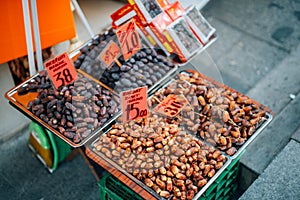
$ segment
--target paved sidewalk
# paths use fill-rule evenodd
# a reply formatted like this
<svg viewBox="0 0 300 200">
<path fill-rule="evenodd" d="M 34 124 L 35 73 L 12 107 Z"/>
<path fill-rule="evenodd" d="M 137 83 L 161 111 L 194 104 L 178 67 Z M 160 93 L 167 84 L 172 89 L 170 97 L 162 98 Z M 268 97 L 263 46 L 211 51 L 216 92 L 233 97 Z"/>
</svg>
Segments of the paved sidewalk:
<svg viewBox="0 0 300 200">
<path fill-rule="evenodd" d="M 0 189 L 1 199 L 14 200 L 48 200 L 87 199 L 85 200 L 99 199 L 99 189 L 95 178 L 82 157 L 79 154 L 70 161 L 62 163 L 54 173 L 50 174 L 48 171 L 34 155 L 27 145 L 29 135 L 29 131 L 26 129 L 4 145 L 0 145 L 0 160 L 1 158 L 0 167 Z"/>
<path fill-rule="evenodd" d="M 300 186 L 299 182 L 300 178 L 300 161 L 299 157 L 300 153 L 300 143 L 296 142 L 295 140 L 291 140 L 286 146 L 272 162 L 266 169 L 264 172 L 251 186 L 243 195 L 239 200 L 261 200 L 265 199 L 288 200 L 295 200 L 300 199 Z"/>
</svg>

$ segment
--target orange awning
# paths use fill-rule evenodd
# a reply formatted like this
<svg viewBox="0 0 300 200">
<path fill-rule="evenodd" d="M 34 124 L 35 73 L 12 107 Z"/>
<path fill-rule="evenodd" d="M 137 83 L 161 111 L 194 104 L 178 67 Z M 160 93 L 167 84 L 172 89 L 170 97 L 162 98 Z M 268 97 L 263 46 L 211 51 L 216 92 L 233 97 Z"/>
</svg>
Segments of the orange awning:
<svg viewBox="0 0 300 200">
<path fill-rule="evenodd" d="M 71 10 L 70 4 L 70 0 L 37 0 L 37 4 L 39 27 L 40 32 L 41 44 L 42 49 L 46 48 L 75 37 L 76 35 L 74 19 L 73 14 Z M 27 49 L 26 44 L 24 23 L 22 5 L 22 0 L 2 0 L 0 8 L 0 27 L 1 25 L 0 34 L 0 64 L 8 61 L 22 56 L 27 55 Z"/>
</svg>

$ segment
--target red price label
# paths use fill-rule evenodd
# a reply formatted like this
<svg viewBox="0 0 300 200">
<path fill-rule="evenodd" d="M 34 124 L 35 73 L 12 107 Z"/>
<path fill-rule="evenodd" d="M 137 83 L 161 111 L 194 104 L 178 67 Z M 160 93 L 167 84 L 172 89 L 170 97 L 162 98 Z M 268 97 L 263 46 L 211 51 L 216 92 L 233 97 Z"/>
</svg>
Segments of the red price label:
<svg viewBox="0 0 300 200">
<path fill-rule="evenodd" d="M 141 43 L 139 35 L 135 25 L 135 23 L 133 19 L 128 22 L 120 27 L 117 31 L 117 35 L 122 51 L 123 56 L 126 62 L 129 58 L 139 51 L 141 47 Z"/>
<path fill-rule="evenodd" d="M 175 117 L 188 103 L 187 99 L 183 96 L 182 95 L 178 95 L 170 94 L 157 106 L 153 110 L 159 113 L 160 113 L 169 117 Z"/>
<path fill-rule="evenodd" d="M 118 57 L 120 55 L 121 51 L 119 47 L 114 41 L 110 41 L 108 44 L 99 56 L 98 59 L 102 61 L 106 64 L 107 67 L 111 65 Z"/>
<path fill-rule="evenodd" d="M 60 88 L 62 86 L 69 84 L 73 82 L 77 79 L 77 75 L 76 70 L 73 65 L 66 52 L 44 63 L 44 65 L 56 89 Z"/>
<path fill-rule="evenodd" d="M 123 123 L 140 118 L 146 117 L 148 113 L 147 100 L 147 86 L 125 91 L 121 93 L 122 99 Z"/>
</svg>

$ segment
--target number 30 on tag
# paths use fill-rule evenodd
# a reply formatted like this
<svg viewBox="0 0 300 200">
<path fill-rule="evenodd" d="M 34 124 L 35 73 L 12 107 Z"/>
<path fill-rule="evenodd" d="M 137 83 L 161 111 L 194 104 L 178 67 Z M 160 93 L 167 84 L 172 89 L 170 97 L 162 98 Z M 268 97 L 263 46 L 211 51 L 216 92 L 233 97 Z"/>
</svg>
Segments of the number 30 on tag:
<svg viewBox="0 0 300 200">
<path fill-rule="evenodd" d="M 153 110 L 159 113 L 160 113 L 169 117 L 175 117 L 188 103 L 187 99 L 182 95 L 178 95 L 170 94 L 157 106 Z"/>
<path fill-rule="evenodd" d="M 68 85 L 69 84 L 73 82 L 77 79 L 77 75 L 76 70 L 73 65 L 69 58 L 67 53 L 66 52 L 44 63 L 44 65 L 50 77 L 50 78 L 56 89 L 58 89 L 62 86 Z"/>
</svg>

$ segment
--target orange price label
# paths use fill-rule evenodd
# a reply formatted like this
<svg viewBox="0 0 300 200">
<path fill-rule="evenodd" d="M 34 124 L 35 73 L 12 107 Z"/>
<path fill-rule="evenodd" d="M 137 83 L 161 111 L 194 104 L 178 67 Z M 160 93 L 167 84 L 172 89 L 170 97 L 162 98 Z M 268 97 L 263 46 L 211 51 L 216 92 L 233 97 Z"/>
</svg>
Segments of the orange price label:
<svg viewBox="0 0 300 200">
<path fill-rule="evenodd" d="M 127 60 L 141 49 L 141 43 L 140 38 L 134 21 L 133 19 L 128 22 L 120 27 L 117 31 L 116 33 L 119 41 L 124 59 Z"/>
<path fill-rule="evenodd" d="M 108 67 L 118 58 L 121 52 L 120 48 L 119 47 L 114 41 L 110 41 L 108 44 L 101 53 L 98 58 L 99 60 L 103 61 L 106 65 Z"/>
<path fill-rule="evenodd" d="M 187 99 L 183 96 L 182 95 L 178 95 L 170 94 L 157 106 L 153 110 L 159 113 L 160 113 L 169 117 L 175 117 L 188 103 Z"/>
<path fill-rule="evenodd" d="M 122 101 L 123 123 L 140 118 L 146 117 L 148 113 L 147 100 L 147 86 L 125 91 L 121 93 Z"/>
<path fill-rule="evenodd" d="M 56 89 L 58 89 L 62 86 L 69 84 L 73 82 L 77 79 L 77 75 L 76 70 L 73 65 L 66 52 L 44 63 L 44 65 Z"/>
</svg>

